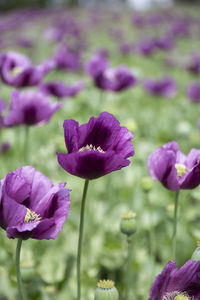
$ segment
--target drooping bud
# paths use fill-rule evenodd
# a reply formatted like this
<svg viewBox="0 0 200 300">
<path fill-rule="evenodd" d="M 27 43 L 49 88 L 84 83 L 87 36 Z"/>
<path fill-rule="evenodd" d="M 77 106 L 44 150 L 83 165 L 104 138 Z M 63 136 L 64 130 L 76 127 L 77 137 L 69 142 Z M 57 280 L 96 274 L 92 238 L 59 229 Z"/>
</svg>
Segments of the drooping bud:
<svg viewBox="0 0 200 300">
<path fill-rule="evenodd" d="M 197 242 L 197 247 L 193 253 L 191 259 L 191 260 L 196 261 L 200 261 L 200 241 Z"/>
<path fill-rule="evenodd" d="M 120 229 L 122 233 L 127 235 L 129 236 L 135 233 L 137 229 L 136 218 L 136 213 L 132 212 L 126 212 L 128 213 L 123 213 L 121 216 Z"/>
<path fill-rule="evenodd" d="M 145 192 L 149 192 L 152 188 L 153 184 L 153 179 L 152 181 L 151 177 L 143 177 L 141 180 L 141 184 L 142 188 Z"/>
<path fill-rule="evenodd" d="M 115 283 L 111 280 L 100 280 L 97 285 L 95 293 L 95 300 L 119 300 L 119 294 L 115 286 Z"/>
</svg>

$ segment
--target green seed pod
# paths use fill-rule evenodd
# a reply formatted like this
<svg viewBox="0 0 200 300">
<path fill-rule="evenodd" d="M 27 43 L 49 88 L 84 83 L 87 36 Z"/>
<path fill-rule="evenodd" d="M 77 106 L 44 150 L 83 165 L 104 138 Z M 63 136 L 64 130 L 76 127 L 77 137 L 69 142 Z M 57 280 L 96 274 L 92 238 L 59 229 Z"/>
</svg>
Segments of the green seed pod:
<svg viewBox="0 0 200 300">
<path fill-rule="evenodd" d="M 197 247 L 193 253 L 191 259 L 191 260 L 196 261 L 200 261 L 200 242 L 197 242 Z"/>
<path fill-rule="evenodd" d="M 95 300 L 119 300 L 119 294 L 115 286 L 114 287 L 114 282 L 110 280 L 100 280 L 97 285 L 95 293 Z"/>
<path fill-rule="evenodd" d="M 141 180 L 141 184 L 142 188 L 145 192 L 149 192 L 152 188 L 153 184 L 153 181 L 151 177 L 143 177 Z"/>
<path fill-rule="evenodd" d="M 136 218 L 136 214 L 133 212 L 129 212 L 127 213 L 123 213 L 121 216 L 120 229 L 122 233 L 127 235 L 129 236 L 135 233 L 137 229 Z"/>
</svg>

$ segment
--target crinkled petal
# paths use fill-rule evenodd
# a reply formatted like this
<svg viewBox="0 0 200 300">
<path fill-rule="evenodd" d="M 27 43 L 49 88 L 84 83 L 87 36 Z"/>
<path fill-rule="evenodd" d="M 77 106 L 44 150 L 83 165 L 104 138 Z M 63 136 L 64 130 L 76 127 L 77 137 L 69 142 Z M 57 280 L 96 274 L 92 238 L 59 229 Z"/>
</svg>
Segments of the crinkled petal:
<svg viewBox="0 0 200 300">
<path fill-rule="evenodd" d="M 69 153 L 76 151 L 78 151 L 78 139 L 79 135 L 78 133 L 79 123 L 73 120 L 65 120 L 63 124 L 64 132 L 65 141 L 66 147 Z"/>
<path fill-rule="evenodd" d="M 168 291 L 168 287 L 170 280 L 171 277 L 174 272 L 176 272 L 177 268 L 176 264 L 174 261 L 170 261 L 165 267 L 162 272 L 162 273 L 157 276 L 151 288 L 149 300 L 161 300 L 164 294 Z M 175 290 L 176 292 L 176 289 Z"/>
</svg>

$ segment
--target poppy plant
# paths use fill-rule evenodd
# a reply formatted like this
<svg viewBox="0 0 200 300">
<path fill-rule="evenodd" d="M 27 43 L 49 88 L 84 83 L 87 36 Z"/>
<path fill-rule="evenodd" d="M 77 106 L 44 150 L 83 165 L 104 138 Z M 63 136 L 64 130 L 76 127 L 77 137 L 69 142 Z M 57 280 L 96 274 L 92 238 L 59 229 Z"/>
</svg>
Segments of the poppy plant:
<svg viewBox="0 0 200 300">
<path fill-rule="evenodd" d="M 0 75 L 3 82 L 8 85 L 14 86 L 20 88 L 30 86 L 34 86 L 40 83 L 44 76 L 48 72 L 55 67 L 55 62 L 51 60 L 47 60 L 42 64 L 34 67 L 28 57 L 19 53 L 13 52 L 12 51 L 0 55 Z"/>
<path fill-rule="evenodd" d="M 97 118 L 91 117 L 88 123 L 79 126 L 79 123 L 73 120 L 65 120 L 63 125 L 64 129 L 65 142 L 68 153 L 57 153 L 58 161 L 62 168 L 71 174 L 85 179 L 85 183 L 83 193 L 81 204 L 81 209 L 79 229 L 79 235 L 77 257 L 77 300 L 81 300 L 81 278 L 80 274 L 81 266 L 81 256 L 84 222 L 84 215 L 87 191 L 88 189 L 89 180 L 95 179 L 122 168 L 129 165 L 130 161 L 128 159 L 129 157 L 134 155 L 134 150 L 131 141 L 133 137 L 132 133 L 129 132 L 126 127 L 121 127 L 119 121 L 117 121 L 113 115 L 103 111 Z"/>
<path fill-rule="evenodd" d="M 20 253 L 22 241 L 31 238 L 40 240 L 43 239 L 56 239 L 64 224 L 69 212 L 70 204 L 69 194 L 70 190 L 65 188 L 66 183 L 60 183 L 54 186 L 51 180 L 30 166 L 25 166 L 9 173 L 1 180 L 0 195 L 0 226 L 6 231 L 8 238 L 18 238 L 16 253 L 16 268 L 17 278 L 20 300 L 24 300 L 21 283 L 20 266 Z"/>
<path fill-rule="evenodd" d="M 173 242 L 173 256 L 175 259 L 176 253 L 176 240 L 177 222 L 178 202 L 178 198 L 180 189 L 193 189 L 197 187 L 200 183 L 200 150 L 192 149 L 187 156 L 179 150 L 179 146 L 174 140 L 157 149 L 152 153 L 150 155 L 147 162 L 148 166 L 149 172 L 152 178 L 161 182 L 167 189 L 175 191 L 174 214 Z"/>
<path fill-rule="evenodd" d="M 39 87 L 40 91 L 47 95 L 53 96 L 58 98 L 73 97 L 78 93 L 85 87 L 85 83 L 82 81 L 80 81 L 71 86 L 69 86 L 61 82 L 48 82 L 44 83 Z"/>
<path fill-rule="evenodd" d="M 35 91 L 27 91 L 21 92 L 15 89 L 11 94 L 11 99 L 10 110 L 4 120 L 4 124 L 9 127 L 19 125 L 27 125 L 27 126 L 39 124 L 43 124 L 49 121 L 52 116 L 62 105 L 58 103 L 52 105 L 49 100 L 43 93 Z"/>
<path fill-rule="evenodd" d="M 150 292 L 150 296 L 149 300 L 198 300 L 200 297 L 200 282 L 199 278 L 200 270 L 200 261 L 196 261 L 188 260 L 179 270 L 177 267 L 175 261 L 171 261 L 166 265 L 161 274 L 156 277 Z"/>
<path fill-rule="evenodd" d="M 97 118 L 94 117 L 90 118 L 89 122 L 79 126 L 79 123 L 74 120 L 65 120 L 63 125 L 64 129 L 65 142 L 68 153 L 57 153 L 59 163 L 62 167 L 64 169 L 71 174 L 89 180 L 95 179 L 122 168 L 129 165 L 128 157 L 133 156 L 134 150 L 131 141 L 133 137 L 132 133 L 128 131 L 126 127 L 121 127 L 119 121 L 117 121 L 113 115 L 103 111 Z"/>
</svg>

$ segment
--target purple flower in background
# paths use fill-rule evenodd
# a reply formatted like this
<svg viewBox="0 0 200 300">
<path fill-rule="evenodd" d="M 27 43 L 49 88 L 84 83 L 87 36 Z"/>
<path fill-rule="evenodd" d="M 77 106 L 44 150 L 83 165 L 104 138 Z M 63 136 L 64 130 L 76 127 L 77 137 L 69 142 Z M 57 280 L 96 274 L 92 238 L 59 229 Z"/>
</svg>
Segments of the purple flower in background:
<svg viewBox="0 0 200 300">
<path fill-rule="evenodd" d="M 148 38 L 145 39 L 139 42 L 136 46 L 136 52 L 145 56 L 149 56 L 155 52 L 156 48 L 155 41 L 152 37 L 151 39 Z"/>
<path fill-rule="evenodd" d="M 200 101 L 200 82 L 195 82 L 193 83 L 192 83 L 188 86 L 187 91 L 187 95 L 189 99 L 190 100 L 194 103 L 199 103 Z"/>
<path fill-rule="evenodd" d="M 164 146 L 158 148 L 153 152 L 149 156 L 147 161 L 149 172 L 152 178 L 161 182 L 166 188 L 171 190 L 178 191 L 181 189 L 193 189 L 197 187 L 200 183 L 200 150 L 195 149 L 191 149 L 187 156 L 182 153 L 179 149 L 178 144 L 174 141 L 166 143 Z"/>
<path fill-rule="evenodd" d="M 44 94 L 40 92 L 32 91 L 19 92 L 18 90 L 14 90 L 11 94 L 11 102 L 9 114 L 5 117 L 4 122 L 5 126 L 12 126 L 24 124 L 25 125 L 29 125 L 42 124 L 48 122 L 52 116 L 61 106 L 61 104 L 55 103 L 56 104 L 51 104 L 48 98 Z"/>
<path fill-rule="evenodd" d="M 25 166 L 9 173 L 1 180 L 0 195 L 0 226 L 5 230 L 9 238 L 17 238 L 26 239 L 30 238 L 39 239 L 55 239 L 61 230 L 68 215 L 70 204 L 69 194 L 70 190 L 65 188 L 66 183 L 60 183 L 54 186 L 51 180 L 30 166 Z"/>
<path fill-rule="evenodd" d="M 63 125 L 64 129 L 65 142 L 68 153 L 57 153 L 58 161 L 62 168 L 71 174 L 82 178 L 91 180 L 100 177 L 129 165 L 130 162 L 127 158 L 134 155 L 134 151 L 131 141 L 133 137 L 132 133 L 129 132 L 126 127 L 121 127 L 119 121 L 116 120 L 114 116 L 106 112 L 102 112 L 97 118 L 91 117 L 88 123 L 79 126 L 79 123 L 73 120 L 65 120 Z"/>
<path fill-rule="evenodd" d="M 73 97 L 78 93 L 85 87 L 85 83 L 82 81 L 81 81 L 71 86 L 69 86 L 61 82 L 47 82 L 39 86 L 40 91 L 44 93 L 45 94 L 59 98 L 69 97 Z"/>
<path fill-rule="evenodd" d="M 35 86 L 35 85 L 39 84 L 42 79 L 49 70 L 54 67 L 53 66 L 51 62 L 51 68 L 48 61 L 48 65 L 47 66 L 47 61 L 40 65 L 36 66 L 32 65 L 30 60 L 25 56 L 21 54 L 13 52 L 7 52 L 9 53 L 1 54 L 0 57 L 0 75 L 3 82 L 9 85 L 17 87 Z"/>
<path fill-rule="evenodd" d="M 169 77 L 164 77 L 159 80 L 146 79 L 144 82 L 144 87 L 146 91 L 153 95 L 166 97 L 167 98 L 172 98 L 176 93 L 177 89 L 176 84 L 173 79 L 172 79 Z"/>
<path fill-rule="evenodd" d="M 186 69 L 190 72 L 196 75 L 198 75 L 200 72 L 200 56 L 196 54 L 193 54 L 190 59 L 190 60 L 186 66 Z"/>
<path fill-rule="evenodd" d="M 94 79 L 97 75 L 101 73 L 108 68 L 109 63 L 106 55 L 105 54 L 100 52 L 100 53 L 95 54 L 86 64 L 85 68 L 87 73 Z"/>
<path fill-rule="evenodd" d="M 99 88 L 103 90 L 107 90 L 115 92 L 119 92 L 126 89 L 133 87 L 136 83 L 137 81 L 136 79 L 130 70 L 125 66 L 119 66 L 115 68 L 109 68 L 100 73 L 95 76 L 94 81 L 95 85 Z"/>
<path fill-rule="evenodd" d="M 175 261 L 171 261 L 166 265 L 161 274 L 156 277 L 150 292 L 150 296 L 149 300 L 170 300 L 181 299 L 196 300 L 200 299 L 200 282 L 199 278 L 200 270 L 200 261 L 196 261 L 188 260 L 179 270 L 177 267 Z"/>
<path fill-rule="evenodd" d="M 69 49 L 69 47 L 62 45 L 55 54 L 53 58 L 56 64 L 56 68 L 59 69 L 70 70 L 75 72 L 80 71 L 81 67 L 81 58 L 79 52 L 76 52 Z"/>
<path fill-rule="evenodd" d="M 155 38 L 155 47 L 156 47 L 161 50 L 166 51 L 171 50 L 174 46 L 174 40 L 171 36 L 167 35 L 166 36 L 158 37 L 160 38 Z"/>
<path fill-rule="evenodd" d="M 10 148 L 10 144 L 7 142 L 3 142 L 0 147 L 0 153 L 6 153 Z"/>
</svg>

